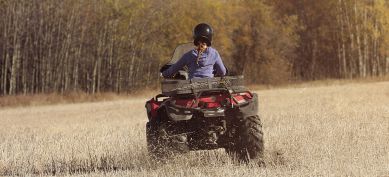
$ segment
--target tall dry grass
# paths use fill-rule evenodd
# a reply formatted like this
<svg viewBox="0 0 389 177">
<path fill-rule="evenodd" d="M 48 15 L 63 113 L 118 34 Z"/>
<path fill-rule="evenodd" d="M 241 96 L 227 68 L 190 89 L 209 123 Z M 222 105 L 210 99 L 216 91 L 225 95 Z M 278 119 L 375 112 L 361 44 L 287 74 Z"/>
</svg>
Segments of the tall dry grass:
<svg viewBox="0 0 389 177">
<path fill-rule="evenodd" d="M 39 175 L 84 176 L 389 176 L 389 82 L 378 83 L 364 83 L 327 86 L 276 89 L 259 91 L 261 116 L 264 122 L 266 167 L 258 167 L 254 164 L 242 165 L 232 162 L 222 150 L 194 152 L 180 156 L 165 164 L 151 161 L 147 155 L 145 139 L 145 129 L 146 117 L 144 109 L 145 99 L 134 98 L 126 100 L 41 106 L 18 108 L 0 108 L 0 175 Z"/>
</svg>

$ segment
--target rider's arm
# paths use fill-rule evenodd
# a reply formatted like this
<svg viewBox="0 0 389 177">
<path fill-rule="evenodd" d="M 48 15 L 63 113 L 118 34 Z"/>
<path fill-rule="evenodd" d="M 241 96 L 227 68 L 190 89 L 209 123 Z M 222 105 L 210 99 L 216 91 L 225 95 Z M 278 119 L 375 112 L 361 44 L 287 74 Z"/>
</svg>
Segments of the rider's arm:
<svg viewBox="0 0 389 177">
<path fill-rule="evenodd" d="M 187 58 L 185 54 L 182 58 L 166 70 L 163 73 L 162 71 L 162 76 L 165 77 L 171 77 L 186 65 L 187 61 Z"/>
<path fill-rule="evenodd" d="M 222 76 L 226 75 L 226 69 L 218 52 L 216 52 L 216 61 L 214 67 L 215 68 L 218 75 Z"/>
</svg>

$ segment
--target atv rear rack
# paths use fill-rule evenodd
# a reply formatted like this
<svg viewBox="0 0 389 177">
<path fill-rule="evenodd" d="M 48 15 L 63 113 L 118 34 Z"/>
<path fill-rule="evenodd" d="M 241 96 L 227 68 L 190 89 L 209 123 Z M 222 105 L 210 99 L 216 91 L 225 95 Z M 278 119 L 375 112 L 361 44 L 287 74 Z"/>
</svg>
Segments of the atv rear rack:
<svg viewBox="0 0 389 177">
<path fill-rule="evenodd" d="M 187 94 L 196 94 L 200 92 L 209 91 L 214 91 L 227 90 L 231 93 L 249 91 L 244 86 L 244 76 L 227 76 L 225 77 L 204 78 L 200 79 L 183 80 L 169 79 L 165 79 L 161 81 L 162 94 L 168 96 L 173 96 Z"/>
</svg>

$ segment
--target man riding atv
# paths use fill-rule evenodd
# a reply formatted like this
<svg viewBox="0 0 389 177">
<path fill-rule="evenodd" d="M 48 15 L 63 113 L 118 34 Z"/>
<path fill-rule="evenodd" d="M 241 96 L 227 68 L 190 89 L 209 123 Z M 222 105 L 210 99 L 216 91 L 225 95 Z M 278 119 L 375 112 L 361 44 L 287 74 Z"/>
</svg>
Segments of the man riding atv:
<svg viewBox="0 0 389 177">
<path fill-rule="evenodd" d="M 253 160 L 261 162 L 263 156 L 264 148 L 262 125 L 258 112 L 258 95 L 251 92 L 243 85 L 243 76 L 226 76 L 227 72 L 219 54 L 211 45 L 213 32 L 210 26 L 202 23 L 196 26 L 193 33 L 195 49 L 192 43 L 179 45 L 175 50 L 171 61 L 162 67 L 160 71 L 164 78 L 161 82 L 162 93 L 147 101 L 145 106 L 147 111 L 148 121 L 146 125 L 146 133 L 147 147 L 151 156 L 160 159 L 164 159 L 172 155 L 191 151 L 224 148 L 230 156 L 242 162 L 248 162 Z"/>
<path fill-rule="evenodd" d="M 185 66 L 187 66 L 189 71 L 189 79 L 213 77 L 214 70 L 218 76 L 224 76 L 226 73 L 226 69 L 219 54 L 217 50 L 211 47 L 212 43 L 213 30 L 210 25 L 203 23 L 197 25 L 194 29 L 193 34 L 194 44 L 196 48 L 184 54 L 176 63 L 171 66 L 166 70 L 162 72 L 162 76 L 166 78 L 172 77 L 175 74 Z"/>
</svg>

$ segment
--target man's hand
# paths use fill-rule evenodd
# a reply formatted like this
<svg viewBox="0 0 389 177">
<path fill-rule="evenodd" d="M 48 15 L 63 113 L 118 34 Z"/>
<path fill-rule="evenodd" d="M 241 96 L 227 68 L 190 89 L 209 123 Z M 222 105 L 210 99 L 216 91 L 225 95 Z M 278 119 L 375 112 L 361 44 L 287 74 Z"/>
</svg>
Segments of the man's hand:
<svg viewBox="0 0 389 177">
<path fill-rule="evenodd" d="M 199 41 L 199 46 L 198 44 L 197 49 L 198 55 L 196 60 L 196 64 L 199 65 L 199 60 L 203 52 L 206 50 L 207 46 L 206 42 L 202 41 Z"/>
</svg>

